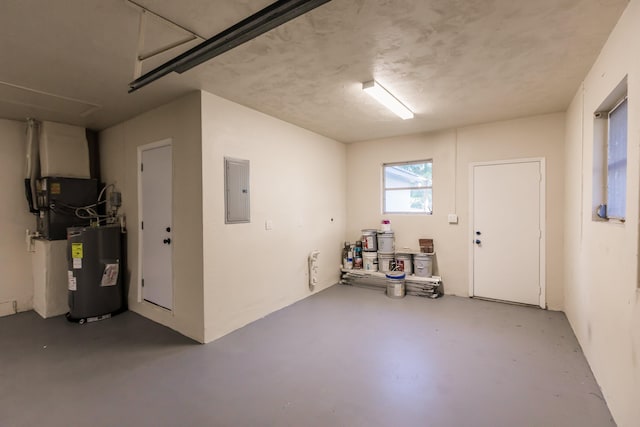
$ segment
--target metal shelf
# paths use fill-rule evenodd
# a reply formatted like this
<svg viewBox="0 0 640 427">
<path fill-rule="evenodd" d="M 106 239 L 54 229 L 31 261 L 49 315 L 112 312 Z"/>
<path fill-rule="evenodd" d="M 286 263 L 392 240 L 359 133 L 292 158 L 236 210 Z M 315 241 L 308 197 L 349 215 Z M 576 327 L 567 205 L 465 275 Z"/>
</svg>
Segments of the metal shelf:
<svg viewBox="0 0 640 427">
<path fill-rule="evenodd" d="M 365 270 L 357 269 L 347 269 L 341 268 L 341 273 L 347 273 L 352 274 L 356 276 L 376 278 L 386 278 L 385 273 L 381 272 L 374 272 Z M 411 282 L 426 283 L 436 285 L 440 285 L 442 280 L 441 276 L 423 277 L 417 276 L 412 274 L 406 276 L 405 281 Z"/>
</svg>

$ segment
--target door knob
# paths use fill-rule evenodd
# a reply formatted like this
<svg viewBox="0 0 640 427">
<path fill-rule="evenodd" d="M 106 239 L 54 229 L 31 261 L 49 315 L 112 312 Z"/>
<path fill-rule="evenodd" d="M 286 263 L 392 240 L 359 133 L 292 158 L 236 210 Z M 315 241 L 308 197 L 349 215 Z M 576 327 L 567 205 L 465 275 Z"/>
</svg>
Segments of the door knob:
<svg viewBox="0 0 640 427">
<path fill-rule="evenodd" d="M 166 227 L 166 232 L 171 232 L 171 228 L 170 227 Z"/>
<path fill-rule="evenodd" d="M 169 238 L 167 238 L 163 240 L 163 243 L 169 245 L 171 243 L 171 239 Z"/>
<path fill-rule="evenodd" d="M 480 245 L 481 244 L 481 240 L 477 239 L 475 240 L 475 244 Z"/>
</svg>

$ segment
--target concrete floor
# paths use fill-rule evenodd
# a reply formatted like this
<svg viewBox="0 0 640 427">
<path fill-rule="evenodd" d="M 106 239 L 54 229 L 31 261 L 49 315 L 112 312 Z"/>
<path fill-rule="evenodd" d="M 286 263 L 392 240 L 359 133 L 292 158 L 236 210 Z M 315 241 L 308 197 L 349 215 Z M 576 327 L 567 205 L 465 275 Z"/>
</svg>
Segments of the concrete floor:
<svg viewBox="0 0 640 427">
<path fill-rule="evenodd" d="M 412 297 L 394 301 L 375 291 L 341 286 L 336 286 L 273 314 L 208 345 L 198 345 L 176 333 L 130 312 L 106 321 L 80 326 L 61 317 L 42 321 L 33 311 L 0 319 L 0 426 L 432 426 L 512 426 L 614 426 L 613 420 L 563 313 L 448 296 L 436 301 Z"/>
</svg>

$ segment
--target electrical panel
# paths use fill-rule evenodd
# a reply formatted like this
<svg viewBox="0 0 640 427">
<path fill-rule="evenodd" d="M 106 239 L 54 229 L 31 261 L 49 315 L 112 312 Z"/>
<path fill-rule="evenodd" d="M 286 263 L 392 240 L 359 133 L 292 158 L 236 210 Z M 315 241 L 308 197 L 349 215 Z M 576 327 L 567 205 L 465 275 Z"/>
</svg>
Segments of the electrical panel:
<svg viewBox="0 0 640 427">
<path fill-rule="evenodd" d="M 246 223 L 250 222 L 250 194 L 249 189 L 250 185 L 249 178 L 250 164 L 249 160 L 244 160 L 224 158 L 225 168 L 225 223 L 229 224 L 238 223 Z"/>
<path fill-rule="evenodd" d="M 94 179 L 89 179 L 58 177 L 44 177 L 36 181 L 38 214 L 37 229 L 41 237 L 47 240 L 65 240 L 67 236 L 67 227 L 90 226 L 90 220 L 86 212 L 78 208 L 96 205 L 98 196 L 98 181 Z M 96 206 L 92 207 L 97 210 Z"/>
</svg>

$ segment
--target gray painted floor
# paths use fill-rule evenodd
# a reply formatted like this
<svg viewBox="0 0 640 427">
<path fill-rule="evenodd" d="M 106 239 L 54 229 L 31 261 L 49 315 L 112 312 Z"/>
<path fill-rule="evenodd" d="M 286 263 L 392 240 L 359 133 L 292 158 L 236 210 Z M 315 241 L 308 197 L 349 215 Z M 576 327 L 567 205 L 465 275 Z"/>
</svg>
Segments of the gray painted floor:
<svg viewBox="0 0 640 427">
<path fill-rule="evenodd" d="M 198 345 L 176 333 L 130 312 L 105 321 L 81 326 L 69 323 L 62 317 L 42 321 L 33 311 L 0 319 L 0 426 L 457 426 L 611 426 L 615 424 L 563 313 L 455 297 L 431 300 L 412 297 L 394 301 L 375 291 L 341 286 L 336 286 L 273 314 L 208 345 Z"/>
</svg>

